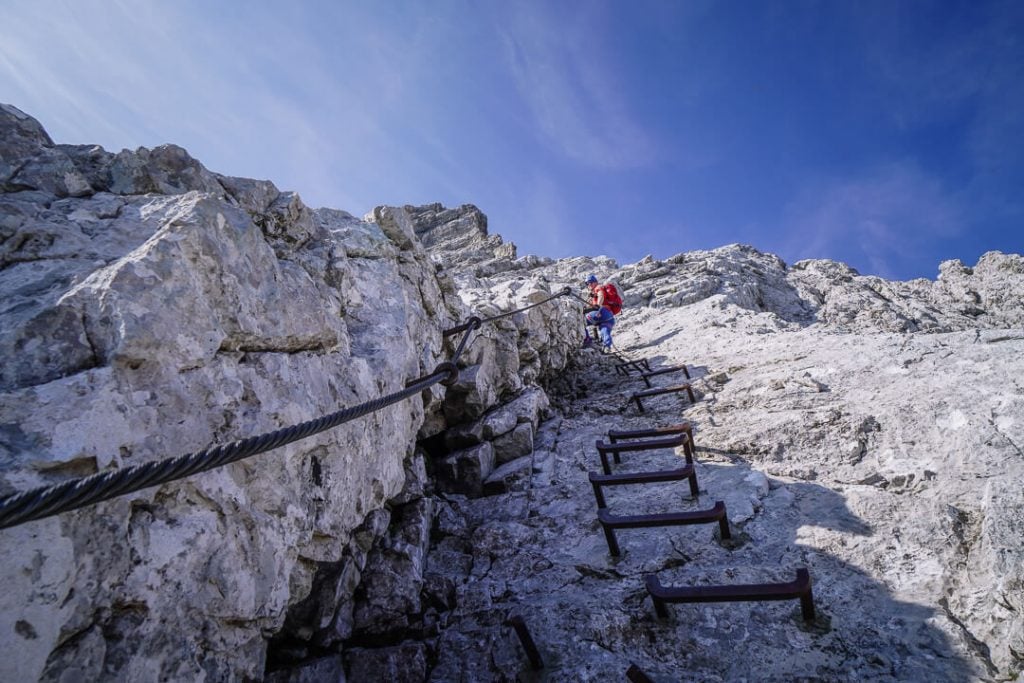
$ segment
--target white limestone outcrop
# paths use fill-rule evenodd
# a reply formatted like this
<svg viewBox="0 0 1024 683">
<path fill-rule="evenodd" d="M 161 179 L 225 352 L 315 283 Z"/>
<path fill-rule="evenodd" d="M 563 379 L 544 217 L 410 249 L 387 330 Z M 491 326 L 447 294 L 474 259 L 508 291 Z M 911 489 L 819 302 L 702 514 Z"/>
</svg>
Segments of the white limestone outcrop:
<svg viewBox="0 0 1024 683">
<path fill-rule="evenodd" d="M 1015 680 L 1024 668 L 1024 502 L 1019 489 L 1024 477 L 1024 259 L 1019 255 L 989 252 L 973 267 L 943 262 L 936 281 L 889 282 L 829 261 L 804 261 L 791 266 L 749 247 L 734 245 L 621 267 L 606 259 L 581 257 L 477 280 L 475 286 L 497 291 L 515 276 L 578 284 L 590 272 L 619 284 L 628 303 L 615 329 L 616 344 L 661 366 L 687 362 L 695 378 L 698 403 L 670 396 L 651 400 L 643 416 L 627 400 L 644 383 L 618 378 L 598 354 L 555 401 L 565 419 L 555 431 L 553 457 L 531 472 L 529 486 L 506 494 L 504 507 L 487 501 L 453 501 L 428 565 L 455 585 L 454 626 L 442 634 L 434 680 L 446 680 L 469 670 L 478 679 L 500 680 L 502 667 L 522 662 L 519 644 L 495 623 L 495 614 L 523 614 L 548 661 L 547 676 L 595 680 L 618 678 L 634 661 L 657 680 Z M 695 425 L 701 500 L 688 501 L 685 485 L 617 487 L 607 495 L 616 515 L 706 509 L 714 499 L 726 502 L 737 543 L 717 543 L 708 529 L 621 530 L 622 559 L 611 559 L 596 518 L 587 472 L 600 470 L 593 442 L 608 430 L 667 424 L 686 418 Z M 790 617 L 796 608 L 764 605 L 676 605 L 668 622 L 657 621 L 643 587 L 643 576 L 654 571 L 668 585 L 789 581 L 796 566 L 810 567 L 820 618 L 811 628 Z M 626 456 L 619 470 L 667 469 L 680 461 L 671 453 Z"/>
<path fill-rule="evenodd" d="M 55 145 L 32 117 L 6 104 L 0 110 L 0 352 L 0 493 L 6 494 L 111 469 L 149 462 L 296 424 L 401 388 L 451 355 L 455 341 L 440 334 L 470 313 L 416 237 L 405 209 L 380 206 L 367 221 L 336 210 L 310 210 L 295 193 L 280 192 L 269 182 L 219 176 L 173 145 L 112 154 L 98 147 Z M 436 389 L 313 438 L 204 474 L 0 532 L 6 552 L 0 566 L 5 583 L 0 628 L 7 657 L 0 662 L 2 680 L 260 679 L 268 658 L 288 660 L 287 647 L 331 648 L 351 634 L 352 597 L 385 529 L 377 513 L 388 507 L 430 507 L 425 462 L 415 443 L 464 416 Z M 544 360 L 565 357 L 565 341 L 546 337 L 520 365 L 515 341 L 552 311 L 522 317 L 476 336 L 463 361 L 480 380 L 480 412 L 514 397 L 538 376 L 554 370 Z"/>
</svg>

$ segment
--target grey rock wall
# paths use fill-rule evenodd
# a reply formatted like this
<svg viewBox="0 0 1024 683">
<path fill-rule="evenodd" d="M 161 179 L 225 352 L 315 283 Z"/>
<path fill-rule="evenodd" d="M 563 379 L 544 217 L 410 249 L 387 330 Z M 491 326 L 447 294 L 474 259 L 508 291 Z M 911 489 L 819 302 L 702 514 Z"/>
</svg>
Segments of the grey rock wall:
<svg viewBox="0 0 1024 683">
<path fill-rule="evenodd" d="M 413 236 L 404 210 L 383 208 L 370 223 L 336 211 L 314 211 L 270 183 L 217 176 L 175 146 L 113 154 L 94 147 L 54 145 L 36 121 L 7 105 L 0 112 L 0 292 L 0 348 L 5 359 L 0 377 L 0 491 L 8 493 L 117 467 L 147 462 L 291 425 L 398 389 L 450 354 L 439 331 L 457 321 L 463 310 L 459 300 L 442 292 L 435 266 Z M 370 513 L 401 493 L 424 413 L 441 411 L 440 392 L 405 402 L 316 437 L 203 475 L 0 532 L 6 551 L 0 565 L 5 584 L 0 625 L 5 651 L 19 653 L 0 662 L 3 680 L 54 680 L 77 674 L 82 680 L 260 679 L 269 635 L 278 634 L 315 588 L 338 596 L 312 619 L 325 629 L 335 623 L 337 604 L 354 591 L 373 539 L 357 533 Z"/>
<path fill-rule="evenodd" d="M 451 209 L 436 203 L 422 206 L 405 206 L 415 226 L 415 233 L 427 248 L 440 256 L 448 268 L 461 274 L 484 276 L 511 269 L 517 253 L 514 243 L 505 243 L 500 235 L 489 234 L 486 215 L 473 205 L 465 205 Z"/>
<path fill-rule="evenodd" d="M 38 122 L 8 104 L 0 108 L 0 346 L 5 358 L 0 374 L 0 494 L 184 453 L 287 426 L 396 390 L 450 356 L 458 337 L 445 341 L 440 331 L 464 320 L 471 310 L 457 295 L 453 277 L 481 271 L 480 261 L 512 262 L 516 248 L 486 236 L 486 217 L 472 206 L 432 212 L 381 206 L 362 221 L 343 211 L 307 208 L 295 193 L 279 191 L 271 182 L 215 175 L 176 145 L 111 153 L 94 146 L 55 145 Z M 498 443 L 505 458 L 526 453 L 548 400 L 536 383 L 567 366 L 572 310 L 554 305 L 502 320 L 476 333 L 464 356 L 462 378 L 448 393 L 441 388 L 300 443 L 218 470 L 0 533 L 6 545 L 19 549 L 0 562 L 0 573 L 9 578 L 0 628 L 5 646 L 20 653 L 0 664 L 0 679 L 259 679 L 267 669 L 276 681 L 343 675 L 341 668 L 368 672 L 391 661 L 370 640 L 425 633 L 431 618 L 422 608 L 423 562 L 435 507 L 430 473 L 456 489 L 482 491 L 493 460 L 454 481 L 443 476 L 443 460 L 416 449 L 417 439 L 452 440 L 445 432 L 483 418 L 481 449 Z M 426 250 L 417 234 L 442 251 L 463 227 L 484 235 L 480 253 L 445 270 Z M 497 302 L 507 308 L 547 296 L 546 282 L 534 282 Z M 422 231 L 426 216 L 442 225 L 436 232 Z M 346 659 L 338 656 L 347 643 L 355 652 Z M 497 310 L 493 300 L 480 315 Z"/>
<path fill-rule="evenodd" d="M 468 302 L 532 281 L 577 284 L 590 272 L 620 285 L 628 303 L 615 331 L 617 344 L 662 364 L 688 362 L 696 379 L 697 405 L 673 398 L 656 399 L 641 416 L 626 401 L 639 382 L 617 378 L 595 355 L 551 396 L 565 419 L 550 420 L 551 458 L 536 451 L 524 476 L 530 485 L 517 488 L 514 468 L 492 474 L 492 497 L 444 501 L 426 564 L 429 580 L 451 586 L 447 625 L 433 645 L 432 679 L 504 680 L 515 672 L 529 676 L 523 652 L 504 620 L 515 612 L 526 618 L 552 678 L 614 680 L 636 662 L 657 680 L 1017 680 L 1023 668 L 1021 478 L 1024 285 L 1021 255 L 988 252 L 971 268 L 953 260 L 939 265 L 937 279 L 894 282 L 859 274 L 844 264 L 821 260 L 787 264 L 747 246 L 733 245 L 623 266 L 604 258 L 579 257 L 552 262 L 524 260 L 501 272 L 459 279 Z M 702 509 L 715 499 L 726 502 L 737 543 L 721 545 L 705 530 L 652 529 L 620 531 L 623 559 L 609 558 L 585 473 L 599 469 L 592 443 L 608 429 L 672 423 L 684 417 L 697 427 L 699 480 L 707 495 L 694 502 L 672 485 L 612 493 L 616 514 Z M 788 580 L 793 566 L 810 566 L 821 620 L 808 627 L 777 605 L 676 605 L 668 621 L 657 620 L 643 589 L 643 575 L 656 571 L 664 582 L 684 585 Z M 623 470 L 671 466 L 678 453 L 628 458 Z M 479 439 L 482 421 L 456 434 Z"/>
</svg>

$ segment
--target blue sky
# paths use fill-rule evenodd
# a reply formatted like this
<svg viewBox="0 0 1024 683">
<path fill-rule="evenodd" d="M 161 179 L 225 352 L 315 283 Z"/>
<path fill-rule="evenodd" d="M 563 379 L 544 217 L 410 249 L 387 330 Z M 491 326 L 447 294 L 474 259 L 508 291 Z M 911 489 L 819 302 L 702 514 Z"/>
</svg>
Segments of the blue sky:
<svg viewBox="0 0 1024 683">
<path fill-rule="evenodd" d="M 957 257 L 971 266 L 985 250 L 1024 251 L 1024 2 L 596 1 L 263 2 L 6 0 L 0 25 L 0 97 L 39 119 L 58 143 L 98 143 L 111 150 L 175 142 L 216 172 L 273 180 L 280 188 L 297 190 L 307 203 L 363 214 L 377 204 L 474 203 L 489 216 L 491 230 L 518 244 L 521 255 L 609 255 L 623 263 L 741 241 L 792 261 L 828 257 L 887 278 L 935 277 L 939 261 Z"/>
</svg>

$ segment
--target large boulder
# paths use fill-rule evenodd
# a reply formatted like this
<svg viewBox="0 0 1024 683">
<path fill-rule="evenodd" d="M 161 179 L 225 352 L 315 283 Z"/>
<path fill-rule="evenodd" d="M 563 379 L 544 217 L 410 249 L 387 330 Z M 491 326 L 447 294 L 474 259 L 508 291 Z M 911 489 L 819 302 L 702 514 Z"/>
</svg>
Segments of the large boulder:
<svg viewBox="0 0 1024 683">
<path fill-rule="evenodd" d="M 520 424 L 510 432 L 495 439 L 493 445 L 495 460 L 496 464 L 500 465 L 529 454 L 533 451 L 533 427 L 529 422 Z"/>
</svg>

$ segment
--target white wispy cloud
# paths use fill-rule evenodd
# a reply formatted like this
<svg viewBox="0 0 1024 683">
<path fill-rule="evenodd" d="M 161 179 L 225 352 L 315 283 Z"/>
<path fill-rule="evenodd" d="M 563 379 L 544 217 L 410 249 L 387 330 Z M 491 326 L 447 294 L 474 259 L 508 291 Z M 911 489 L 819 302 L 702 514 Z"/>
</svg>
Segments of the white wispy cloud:
<svg viewBox="0 0 1024 683">
<path fill-rule="evenodd" d="M 0 89 L 4 98 L 40 119 L 57 142 L 99 143 L 112 150 L 173 142 L 185 147 L 213 171 L 268 178 L 284 189 L 296 189 L 313 204 L 330 203 L 358 212 L 367 209 L 357 197 L 367 194 L 365 187 L 349 187 L 343 177 L 387 179 L 388 171 L 402 155 L 401 145 L 383 123 L 380 107 L 403 97 L 402 65 L 389 58 L 388 46 L 360 27 L 372 25 L 369 17 L 277 12 L 256 6 L 231 22 L 171 2 L 83 2 L 14 2 L 0 26 Z M 337 42 L 310 41 L 310 21 L 335 21 L 340 29 Z"/>
<path fill-rule="evenodd" d="M 511 7 L 508 23 L 501 31 L 508 65 L 518 92 L 532 113 L 538 129 L 549 144 L 570 158 L 593 167 L 614 169 L 644 166 L 656 159 L 657 143 L 638 121 L 623 93 L 622 87 L 613 65 L 601 52 L 600 45 L 610 35 L 610 28 L 603 24 L 594 4 L 580 5 L 574 23 L 566 23 L 548 15 L 545 6 L 515 3 Z"/>
<path fill-rule="evenodd" d="M 847 259 L 853 265 L 867 266 L 869 273 L 893 278 L 893 263 L 904 261 L 928 242 L 956 238 L 965 228 L 964 211 L 958 199 L 943 188 L 941 183 L 909 163 L 892 163 L 859 177 L 809 185 L 787 208 L 783 231 L 787 234 L 780 254 L 789 262 L 807 258 L 829 258 L 838 253 L 860 255 L 859 264 Z"/>
<path fill-rule="evenodd" d="M 58 143 L 98 143 L 112 150 L 172 142 L 183 146 L 214 172 L 270 179 L 283 189 L 297 190 L 312 206 L 327 205 L 361 213 L 376 203 L 473 202 L 501 214 L 528 195 L 538 202 L 531 226 L 558 209 L 559 193 L 535 178 L 545 173 L 535 162 L 542 153 L 518 138 L 518 126 L 542 133 L 534 140 L 589 166 L 608 170 L 647 164 L 655 155 L 655 144 L 634 119 L 619 92 L 615 75 L 590 43 L 594 31 L 605 31 L 595 14 L 565 31 L 526 11 L 513 10 L 515 29 L 503 34 L 522 59 L 510 77 L 491 14 L 458 2 L 393 9 L 338 3 L 299 4 L 284 11 L 255 4 L 236 17 L 184 3 L 111 0 L 45 1 L 12 0 L 0 25 L 0 94 L 41 121 Z M 519 111 L 509 113 L 509 96 L 521 91 L 525 101 L 512 106 L 533 113 L 535 125 L 523 126 Z"/>
</svg>

